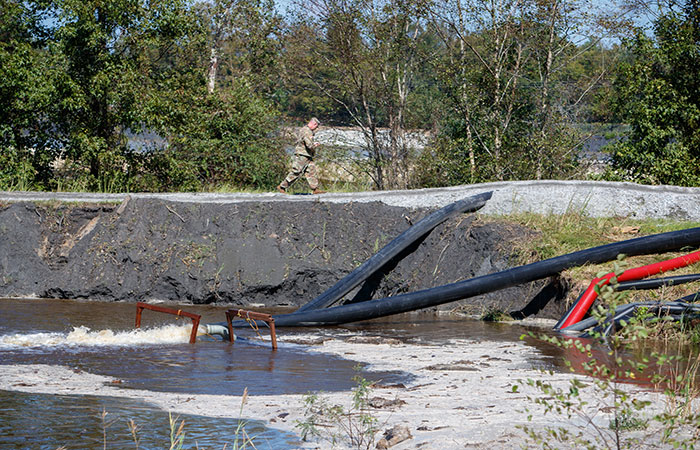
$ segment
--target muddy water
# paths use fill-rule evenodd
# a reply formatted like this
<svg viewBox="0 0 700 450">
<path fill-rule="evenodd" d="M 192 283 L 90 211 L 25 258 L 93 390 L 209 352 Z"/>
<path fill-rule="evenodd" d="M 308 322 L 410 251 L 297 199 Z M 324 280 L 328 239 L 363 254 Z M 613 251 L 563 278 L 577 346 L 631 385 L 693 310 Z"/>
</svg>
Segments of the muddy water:
<svg viewBox="0 0 700 450">
<path fill-rule="evenodd" d="M 455 339 L 463 339 L 508 342 L 520 341 L 521 336 L 531 328 L 505 323 L 488 322 L 464 318 L 454 315 L 437 315 L 429 313 L 413 313 L 411 314 L 404 314 L 342 326 L 346 329 L 380 336 L 397 338 L 410 343 L 428 343 L 432 344 Z M 541 328 L 535 330 L 541 332 Z"/>
<path fill-rule="evenodd" d="M 143 314 L 142 329 L 134 331 L 135 305 L 128 303 L 107 303 L 49 300 L 0 300 L 0 366 L 11 364 L 44 364 L 68 367 L 114 378 L 118 388 L 173 392 L 241 395 L 245 388 L 253 395 L 297 394 L 321 390 L 328 392 L 351 389 L 355 384 L 353 378 L 357 373 L 355 362 L 335 357 L 304 352 L 305 346 L 294 343 L 301 334 L 318 337 L 346 335 L 394 338 L 417 344 L 443 342 L 453 339 L 517 341 L 525 330 L 521 327 L 450 318 L 428 314 L 411 314 L 334 328 L 279 329 L 280 348 L 275 353 L 250 330 L 236 330 L 241 339 L 234 345 L 202 336 L 195 345 L 188 344 L 191 321 L 146 310 Z M 95 422 L 105 408 L 120 425 L 118 434 L 109 433 L 111 441 L 123 442 L 122 448 L 129 448 L 130 436 L 124 424 L 128 417 L 149 424 L 148 439 L 155 443 L 151 448 L 162 446 L 163 434 L 169 430 L 167 413 L 137 402 L 113 398 L 70 397 L 0 392 L 0 448 L 51 448 L 79 441 L 84 449 L 87 441 L 75 439 L 84 429 L 88 439 L 98 442 L 102 432 L 101 424 Z M 222 448 L 237 421 L 188 416 L 188 442 L 196 441 L 203 447 Z M 256 434 L 262 436 L 263 442 L 258 448 L 292 449 L 298 438 L 254 423 Z M 186 305 L 183 310 L 202 315 L 202 323 L 221 322 L 225 317 L 223 307 Z M 374 372 L 364 370 L 361 375 L 367 379 L 393 383 L 410 381 L 409 375 L 398 370 L 393 372 Z M 51 433 L 36 434 L 36 427 L 43 424 L 51 428 Z"/>
<path fill-rule="evenodd" d="M 354 386 L 355 363 L 344 359 L 307 353 L 301 346 L 281 344 L 275 353 L 250 330 L 237 331 L 240 338 L 234 346 L 205 336 L 193 345 L 188 344 L 191 327 L 191 320 L 148 311 L 143 312 L 141 330 L 134 330 L 135 305 L 126 303 L 99 303 L 51 300 L 2 300 L 0 304 L 0 360 L 2 364 L 37 364 L 60 365 L 116 378 L 120 387 L 170 392 L 240 395 L 246 387 L 252 395 L 298 394 L 320 389 L 327 391 L 347 390 Z M 202 315 L 202 323 L 221 321 L 227 308 L 189 305 L 181 307 L 187 311 Z M 405 378 L 405 374 L 398 371 L 393 373 L 368 372 L 362 375 L 369 379 L 379 379 L 397 382 Z"/>
</svg>

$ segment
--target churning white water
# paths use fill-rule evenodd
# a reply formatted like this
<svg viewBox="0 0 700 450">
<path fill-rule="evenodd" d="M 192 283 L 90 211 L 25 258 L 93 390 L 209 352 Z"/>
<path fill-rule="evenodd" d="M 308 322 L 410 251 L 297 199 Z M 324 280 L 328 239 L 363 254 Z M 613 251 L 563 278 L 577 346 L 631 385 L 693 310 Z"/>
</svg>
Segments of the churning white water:
<svg viewBox="0 0 700 450">
<path fill-rule="evenodd" d="M 218 335 L 206 336 L 209 327 L 200 326 L 197 344 L 189 344 L 192 321 L 148 311 L 143 315 L 142 328 L 134 329 L 134 305 L 124 302 L 102 302 L 43 300 L 0 299 L 0 375 L 8 365 L 35 365 L 58 366 L 110 377 L 121 381 L 119 388 L 199 394 L 241 393 L 245 387 L 259 395 L 282 395 L 308 392 L 322 385 L 325 391 L 348 390 L 357 384 L 351 379 L 357 374 L 354 361 L 308 352 L 285 341 L 294 339 L 293 332 L 285 329 L 279 351 L 271 351 L 268 336 L 264 332 L 266 343 L 258 343 L 258 337 L 251 329 L 238 329 L 238 340 L 234 345 Z M 203 324 L 220 323 L 228 308 L 208 305 L 189 305 L 186 311 L 201 315 Z M 404 373 L 366 373 L 367 379 L 380 379 L 384 382 L 405 382 Z M 3 418 L 0 404 L 0 423 Z M 0 438 L 0 449 L 5 449 Z"/>
<path fill-rule="evenodd" d="M 147 329 L 137 329 L 126 331 L 114 331 L 109 329 L 101 330 L 92 330 L 85 326 L 74 327 L 69 333 L 53 332 L 0 335 L 0 349 L 43 347 L 58 347 L 62 346 L 71 347 L 130 346 L 153 344 L 165 344 L 188 343 L 193 325 L 187 325 L 165 325 L 160 327 Z"/>
</svg>

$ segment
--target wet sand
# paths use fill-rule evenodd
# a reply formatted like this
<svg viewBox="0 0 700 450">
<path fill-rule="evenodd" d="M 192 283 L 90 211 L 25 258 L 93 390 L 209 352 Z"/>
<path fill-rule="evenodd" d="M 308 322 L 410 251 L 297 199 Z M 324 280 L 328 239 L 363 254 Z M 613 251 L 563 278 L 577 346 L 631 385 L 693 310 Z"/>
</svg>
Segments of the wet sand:
<svg viewBox="0 0 700 450">
<path fill-rule="evenodd" d="M 382 431 L 400 424 L 407 427 L 413 437 L 393 447 L 397 449 L 511 448 L 534 447 L 517 425 L 527 425 L 543 431 L 545 426 L 562 425 L 573 428 L 554 415 L 544 415 L 528 397 L 542 396 L 540 392 L 521 384 L 518 380 L 537 379 L 565 388 L 573 377 L 580 377 L 591 389 L 589 380 L 574 374 L 541 371 L 533 361 L 540 359 L 539 350 L 522 342 L 498 342 L 474 339 L 451 339 L 443 343 L 414 344 L 384 337 L 366 337 L 362 334 L 347 330 L 310 347 L 307 351 L 335 355 L 369 365 L 372 370 L 402 370 L 415 376 L 409 383 L 383 386 L 380 382 L 372 388 L 370 397 L 384 399 L 389 406 L 371 409 Z M 240 417 L 241 396 L 169 393 L 119 388 L 118 380 L 65 367 L 41 365 L 10 365 L 1 367 L 0 389 L 36 393 L 108 396 L 140 399 L 173 413 L 220 417 Z M 252 391 L 243 410 L 243 418 L 265 421 L 270 428 L 296 432 L 295 425 L 304 419 L 304 395 L 256 395 Z M 347 441 L 333 446 L 330 441 L 316 438 L 299 445 L 303 449 L 351 448 Z M 352 392 L 320 393 L 331 404 L 350 406 Z M 597 424 L 606 428 L 610 417 L 605 411 L 605 405 L 593 401 L 590 408 Z M 636 396 L 646 398 L 660 405 L 660 396 L 630 385 L 625 388 Z M 318 343 L 317 334 L 295 335 L 295 342 Z M 257 448 L 267 448 L 264 443 Z"/>
</svg>

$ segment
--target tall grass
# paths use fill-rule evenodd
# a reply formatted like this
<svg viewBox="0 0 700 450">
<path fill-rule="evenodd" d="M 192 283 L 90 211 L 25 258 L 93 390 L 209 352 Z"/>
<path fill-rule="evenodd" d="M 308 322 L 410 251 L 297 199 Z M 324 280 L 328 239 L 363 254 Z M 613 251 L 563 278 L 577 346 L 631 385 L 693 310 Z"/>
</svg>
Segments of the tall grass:
<svg viewBox="0 0 700 450">
<path fill-rule="evenodd" d="M 169 432 L 167 440 L 158 448 L 166 448 L 169 450 L 181 450 L 186 447 L 186 421 L 178 416 L 169 412 L 168 416 Z M 226 443 L 221 450 L 243 450 L 248 449 L 257 450 L 254 441 L 254 437 L 250 436 L 246 430 L 247 421 L 238 420 L 237 425 L 233 431 L 233 441 L 230 445 Z M 103 450 L 114 447 L 110 443 L 110 436 L 109 429 L 117 422 L 117 418 L 109 420 L 109 413 L 103 408 L 100 417 L 101 424 L 102 446 Z M 135 450 L 140 450 L 142 440 L 140 434 L 143 430 L 143 426 L 136 423 L 133 419 L 129 419 L 126 423 Z M 239 411 L 239 416 L 243 416 L 243 411 L 248 399 L 248 391 L 245 387 Z M 63 446 L 56 450 L 61 450 L 68 447 Z M 197 444 L 194 445 L 199 448 Z"/>
<path fill-rule="evenodd" d="M 544 215 L 525 213 L 497 216 L 479 216 L 479 220 L 484 223 L 516 224 L 532 230 L 534 234 L 524 233 L 521 238 L 511 243 L 516 255 L 515 264 L 524 264 L 542 260 L 593 247 L 652 234 L 674 231 L 700 226 L 700 222 L 682 221 L 674 221 L 663 219 L 650 219 L 642 220 L 616 217 L 594 218 L 578 212 L 569 212 L 562 215 Z M 574 300 L 598 273 L 606 268 L 608 263 L 579 266 L 563 271 L 562 276 L 569 281 L 571 288 L 570 300 Z M 693 284 L 664 288 L 653 293 L 646 291 L 630 292 L 630 301 L 636 301 L 642 298 L 648 300 L 650 295 L 666 298 L 677 298 L 693 292 Z M 628 267 L 636 267 L 672 258 L 687 253 L 685 250 L 658 255 L 643 255 L 627 258 Z M 672 272 L 678 275 L 697 272 L 698 264 Z"/>
</svg>

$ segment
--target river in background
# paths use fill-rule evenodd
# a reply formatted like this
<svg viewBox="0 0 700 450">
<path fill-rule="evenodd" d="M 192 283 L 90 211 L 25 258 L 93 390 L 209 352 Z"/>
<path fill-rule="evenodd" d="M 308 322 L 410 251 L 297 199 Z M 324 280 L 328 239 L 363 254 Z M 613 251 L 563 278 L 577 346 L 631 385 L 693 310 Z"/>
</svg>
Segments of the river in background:
<svg viewBox="0 0 700 450">
<path fill-rule="evenodd" d="M 358 335 L 396 339 L 417 345 L 438 343 L 453 339 L 467 339 L 506 342 L 518 341 L 527 328 L 516 325 L 492 323 L 432 314 L 408 314 L 340 327 L 278 329 L 279 349 L 274 351 L 251 330 L 236 330 L 239 338 L 235 344 L 204 336 L 195 344 L 188 344 L 191 320 L 144 310 L 141 329 L 134 330 L 135 304 L 56 300 L 6 300 L 0 300 L 0 364 L 47 364 L 112 377 L 119 388 L 181 393 L 241 395 L 246 387 L 250 395 L 301 394 L 314 391 L 350 391 L 357 383 L 352 379 L 359 373 L 355 362 L 333 356 L 307 352 L 298 337 L 311 335 L 320 340 L 327 336 Z M 110 419 L 119 425 L 109 431 L 110 442 L 120 441 L 119 448 L 134 448 L 126 423 L 127 419 L 149 424 L 140 448 L 157 448 L 169 439 L 168 413 L 138 401 L 116 398 L 66 396 L 0 392 L 0 448 L 10 448 L 95 448 L 102 435 L 101 413 L 108 410 Z M 221 448 L 230 442 L 238 420 L 181 415 L 187 422 L 187 439 L 205 448 Z M 298 436 L 265 427 L 263 423 L 252 421 L 249 425 L 259 437 L 258 448 L 294 449 Z M 359 369 L 365 379 L 389 384 L 411 382 L 411 375 L 401 371 L 381 372 Z M 182 310 L 202 315 L 202 324 L 224 321 L 226 307 L 185 305 Z M 531 363 L 549 369 L 557 358 L 551 355 Z M 267 337 L 267 329 L 259 332 Z"/>
</svg>

